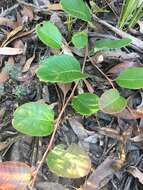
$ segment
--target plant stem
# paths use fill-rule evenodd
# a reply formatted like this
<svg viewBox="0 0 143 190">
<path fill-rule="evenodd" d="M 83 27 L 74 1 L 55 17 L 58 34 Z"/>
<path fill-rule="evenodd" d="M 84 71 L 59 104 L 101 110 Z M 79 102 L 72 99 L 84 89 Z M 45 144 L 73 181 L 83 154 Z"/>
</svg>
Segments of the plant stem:
<svg viewBox="0 0 143 190">
<path fill-rule="evenodd" d="M 46 158 L 48 153 L 52 147 L 54 141 L 55 135 L 59 126 L 62 116 L 68 104 L 73 96 L 76 89 L 79 83 L 79 81 L 75 82 L 75 84 L 70 95 L 67 99 L 60 112 L 57 119 L 56 120 L 55 127 L 51 137 L 50 141 L 46 150 L 42 158 L 38 164 L 37 168 L 34 173 L 34 176 L 30 185 L 33 188 L 38 175 L 38 173 L 44 162 Z M 88 47 L 87 45 L 85 52 L 84 60 L 83 61 L 82 71 L 83 73 L 84 69 L 86 61 L 88 54 Z"/>
<path fill-rule="evenodd" d="M 89 56 L 88 57 L 93 66 L 96 67 L 96 68 L 107 80 L 112 87 L 114 90 L 115 88 L 113 82 L 111 80 L 100 68 L 94 63 L 93 62 L 92 58 Z"/>
</svg>

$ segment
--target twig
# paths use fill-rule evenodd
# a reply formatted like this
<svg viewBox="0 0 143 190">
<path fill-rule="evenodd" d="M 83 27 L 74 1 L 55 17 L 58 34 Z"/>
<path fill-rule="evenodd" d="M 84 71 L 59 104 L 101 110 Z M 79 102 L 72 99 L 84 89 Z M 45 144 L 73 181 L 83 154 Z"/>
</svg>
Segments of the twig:
<svg viewBox="0 0 143 190">
<path fill-rule="evenodd" d="M 55 127 L 51 137 L 50 141 L 46 150 L 40 162 L 39 163 L 37 168 L 35 172 L 34 171 L 34 175 L 31 185 L 31 187 L 34 187 L 35 182 L 39 171 L 42 166 L 44 161 L 45 161 L 46 158 L 48 153 L 50 150 L 52 146 L 54 141 L 55 135 L 59 126 L 62 116 L 68 104 L 73 96 L 76 89 L 79 83 L 78 81 L 77 81 L 74 86 L 70 95 L 67 99 L 60 112 L 57 119 L 56 120 Z M 82 72 L 83 72 L 85 65 L 88 54 L 88 47 L 86 47 L 85 55 L 82 68 Z"/>
<path fill-rule="evenodd" d="M 4 17 L 9 14 L 9 13 L 15 9 L 19 6 L 19 4 L 15 4 L 15 5 L 11 7 L 8 9 L 7 9 L 0 14 L 0 17 Z"/>
<path fill-rule="evenodd" d="M 140 49 L 143 50 L 143 41 L 142 41 L 139 39 L 121 30 L 116 27 L 113 26 L 106 22 L 107 21 L 102 20 L 96 16 L 94 15 L 93 14 L 93 19 L 99 23 L 105 26 L 110 29 L 110 30 L 114 32 L 121 37 L 126 38 L 128 38 L 132 40 L 132 45 L 135 46 Z"/>
<path fill-rule="evenodd" d="M 100 68 L 95 64 L 90 56 L 88 56 L 89 59 L 93 66 L 96 67 L 96 68 L 107 80 L 112 87 L 113 88 L 115 89 L 113 82 L 111 80 Z"/>
</svg>

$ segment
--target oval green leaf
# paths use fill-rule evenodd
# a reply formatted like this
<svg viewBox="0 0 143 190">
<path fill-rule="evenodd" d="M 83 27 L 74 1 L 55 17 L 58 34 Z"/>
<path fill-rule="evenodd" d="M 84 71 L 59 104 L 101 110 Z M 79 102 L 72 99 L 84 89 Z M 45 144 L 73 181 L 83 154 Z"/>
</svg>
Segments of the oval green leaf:
<svg viewBox="0 0 143 190">
<path fill-rule="evenodd" d="M 98 40 L 95 42 L 94 51 L 95 52 L 103 50 L 113 49 L 120 48 L 124 47 L 128 45 L 132 42 L 132 40 L 128 38 L 124 38 L 115 40 L 111 39 L 104 39 Z"/>
<path fill-rule="evenodd" d="M 78 145 L 74 144 L 72 144 L 66 151 L 64 145 L 60 145 L 56 146 L 53 150 L 50 151 L 47 157 L 47 163 L 50 170 L 57 175 L 62 177 L 73 178 L 78 178 L 86 176 L 89 172 L 91 168 L 91 161 L 89 157 L 85 151 L 81 149 Z"/>
<path fill-rule="evenodd" d="M 127 102 L 125 98 L 121 96 L 120 96 L 119 92 L 115 89 L 111 89 L 109 90 L 108 90 L 104 93 L 102 95 L 99 100 L 99 107 L 103 112 L 111 114 L 118 113 L 124 110 L 127 104 Z"/>
<path fill-rule="evenodd" d="M 132 89 L 138 89 L 143 88 L 143 67 L 130 67 L 132 68 L 128 68 L 122 71 L 119 75 L 115 80 L 118 85 L 125 88 Z"/>
<path fill-rule="evenodd" d="M 50 46 L 52 48 L 60 48 L 62 43 L 62 36 L 59 30 L 54 24 L 49 21 L 45 21 L 41 24 L 38 24 L 36 27 L 36 33 L 39 39 L 46 45 Z"/>
<path fill-rule="evenodd" d="M 52 56 L 43 60 L 36 73 L 40 80 L 47 82 L 56 83 L 54 82 L 63 83 L 68 83 L 88 77 L 87 76 L 87 74 L 83 74 L 81 71 L 80 67 L 80 63 L 72 56 L 63 54 L 64 55 L 58 55 Z"/>
<path fill-rule="evenodd" d="M 99 97 L 97 95 L 89 93 L 85 93 L 81 94 L 77 96 L 74 97 L 72 101 L 72 106 L 75 110 L 77 112 L 81 114 L 82 115 L 90 115 L 95 113 L 99 111 L 98 100 L 99 102 Z"/>
<path fill-rule="evenodd" d="M 87 33 L 83 31 L 84 32 L 78 32 L 74 34 L 72 38 L 72 42 L 76 48 L 83 48 L 87 45 L 88 41 L 88 38 Z"/>
<path fill-rule="evenodd" d="M 26 103 L 17 108 L 13 115 L 13 119 L 12 123 L 14 128 L 18 131 L 27 135 L 34 136 L 45 136 L 49 135 L 53 132 L 54 126 L 54 113 L 53 111 L 47 104 L 35 102 L 29 102 L 31 103 Z"/>
<path fill-rule="evenodd" d="M 87 21 L 91 22 L 91 12 L 89 8 L 86 3 L 82 0 L 61 0 L 60 2 L 62 6 L 62 7 L 64 10 L 66 12 L 73 16 L 74 16 L 80 19 L 89 22 Z"/>
</svg>

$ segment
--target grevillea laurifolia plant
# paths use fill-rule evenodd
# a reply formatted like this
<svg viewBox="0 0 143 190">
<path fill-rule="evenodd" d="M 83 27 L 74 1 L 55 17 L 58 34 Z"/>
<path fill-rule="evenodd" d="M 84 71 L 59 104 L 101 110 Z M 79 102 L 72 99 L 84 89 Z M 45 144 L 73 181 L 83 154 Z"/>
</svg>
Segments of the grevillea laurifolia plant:
<svg viewBox="0 0 143 190">
<path fill-rule="evenodd" d="M 68 54 L 63 48 L 65 46 L 61 32 L 51 21 L 44 21 L 36 26 L 36 33 L 38 38 L 46 45 L 52 48 L 62 50 L 60 54 L 47 57 L 41 60 L 36 73 L 39 80 L 45 83 L 56 83 L 63 84 L 75 83 L 77 87 L 79 81 L 94 77 L 94 76 L 84 72 L 79 61 L 72 54 Z M 56 132 L 55 127 L 56 120 L 54 112 L 50 105 L 44 103 L 34 102 L 29 102 L 18 107 L 14 113 L 12 122 L 15 129 L 24 134 L 34 136 L 48 136 Z M 73 178 L 83 177 L 89 173 L 91 166 L 91 160 L 85 151 L 76 144 L 72 144 L 65 150 L 65 146 L 60 144 L 56 146 L 51 150 L 48 149 L 46 157 L 47 163 L 50 170 L 59 176 Z M 95 114 L 100 111 L 110 114 L 118 113 L 124 110 L 127 105 L 127 100 L 121 96 L 119 91 L 112 85 L 111 89 L 105 91 L 100 97 L 93 93 L 85 92 L 75 96 L 67 97 L 69 105 L 78 113 L 84 116 Z M 132 68 L 128 68 L 121 72 L 112 82 L 121 87 L 131 89 L 139 89 L 143 87 L 143 68 L 133 67 Z M 92 16 L 91 11 L 87 5 L 81 0 L 61 0 L 61 5 L 64 11 L 71 16 L 83 20 L 90 28 L 92 21 Z M 96 52 L 125 47 L 131 43 L 131 39 L 126 38 L 114 40 L 110 39 L 103 39 L 95 41 L 94 47 L 89 52 L 89 58 Z M 75 48 L 86 48 L 88 45 L 88 36 L 87 31 L 80 31 L 73 34 L 71 41 Z"/>
</svg>

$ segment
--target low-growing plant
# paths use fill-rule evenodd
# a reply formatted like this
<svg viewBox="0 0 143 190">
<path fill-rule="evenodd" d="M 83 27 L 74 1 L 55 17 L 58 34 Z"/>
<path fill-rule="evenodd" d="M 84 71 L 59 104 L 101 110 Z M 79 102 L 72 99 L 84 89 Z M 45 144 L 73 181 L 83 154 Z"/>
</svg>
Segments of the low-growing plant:
<svg viewBox="0 0 143 190">
<path fill-rule="evenodd" d="M 40 61 L 36 74 L 40 81 L 47 83 L 75 83 L 71 93 L 64 104 L 62 109 L 57 118 L 54 120 L 55 115 L 53 109 L 48 105 L 44 103 L 34 102 L 29 102 L 18 107 L 14 113 L 12 125 L 15 129 L 24 134 L 34 136 L 45 136 L 52 135 L 49 145 L 36 171 L 37 174 L 45 158 L 47 158 L 47 162 L 49 169 L 59 176 L 73 178 L 83 177 L 89 173 L 91 166 L 91 160 L 85 151 L 77 145 L 71 145 L 67 148 L 62 145 L 58 145 L 51 150 L 52 144 L 63 113 L 66 107 L 69 103 L 76 112 L 84 116 L 89 116 L 100 111 L 110 114 L 118 113 L 124 110 L 127 105 L 127 101 L 114 86 L 114 82 L 121 87 L 132 89 L 139 89 L 143 87 L 143 68 L 139 68 L 135 67 L 126 69 L 120 73 L 118 77 L 113 81 L 110 80 L 113 85 L 111 89 L 105 91 L 100 97 L 93 93 L 87 92 L 74 96 L 74 92 L 78 85 L 78 83 L 84 79 L 95 77 L 84 72 L 84 65 L 81 70 L 79 61 L 71 54 L 62 53 L 60 54 L 51 56 Z M 65 44 L 64 44 L 62 35 L 57 27 L 49 21 L 44 21 L 43 23 L 36 26 L 36 33 L 39 39 L 46 45 L 52 48 L 62 49 Z M 80 19 L 89 23 L 91 23 L 92 19 L 91 9 L 81 0 L 61 0 L 61 4 L 65 12 L 72 16 Z M 108 49 L 122 48 L 130 44 L 132 40 L 125 38 L 116 40 L 107 39 L 96 41 L 93 48 L 95 53 L 98 51 L 105 51 Z M 88 43 L 88 35 L 84 32 L 75 33 L 72 38 L 73 45 L 77 48 L 84 48 Z M 91 59 L 90 54 L 85 55 L 85 60 L 88 56 Z M 64 49 L 61 51 L 64 52 Z"/>
<path fill-rule="evenodd" d="M 118 24 L 120 28 L 123 28 L 125 25 L 130 28 L 134 27 L 135 25 L 143 15 L 143 1 L 141 0 L 123 0 L 122 10 L 120 16 Z"/>
</svg>

